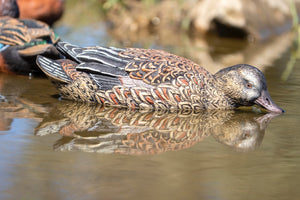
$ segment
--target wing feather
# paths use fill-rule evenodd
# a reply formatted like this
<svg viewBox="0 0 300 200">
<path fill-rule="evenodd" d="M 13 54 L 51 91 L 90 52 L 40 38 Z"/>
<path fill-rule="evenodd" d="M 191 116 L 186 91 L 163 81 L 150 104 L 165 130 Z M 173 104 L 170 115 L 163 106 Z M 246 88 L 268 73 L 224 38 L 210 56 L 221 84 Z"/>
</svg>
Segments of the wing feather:
<svg viewBox="0 0 300 200">
<path fill-rule="evenodd" d="M 98 47 L 100 46 L 83 48 L 64 42 L 58 42 L 58 49 L 79 63 L 76 69 L 80 71 L 84 71 L 88 73 L 119 77 L 129 77 L 133 79 L 141 80 L 146 83 L 154 86 L 163 83 L 168 83 L 180 76 L 197 74 L 205 74 L 208 72 L 203 68 L 191 61 L 182 57 L 159 50 L 132 48 L 123 49 L 112 47 Z"/>
<path fill-rule="evenodd" d="M 66 74 L 61 65 L 62 64 L 54 60 L 41 56 L 38 55 L 37 58 L 37 63 L 43 72 L 48 76 L 52 78 L 61 82 L 68 83 L 72 82 L 71 81 L 70 77 Z"/>
<path fill-rule="evenodd" d="M 105 64 L 92 62 L 88 62 L 90 63 L 82 63 L 76 66 L 76 70 L 84 71 L 93 74 L 101 74 L 105 75 L 118 77 L 123 76 L 127 76 L 128 74 L 124 69 L 116 67 L 113 67 Z"/>
</svg>

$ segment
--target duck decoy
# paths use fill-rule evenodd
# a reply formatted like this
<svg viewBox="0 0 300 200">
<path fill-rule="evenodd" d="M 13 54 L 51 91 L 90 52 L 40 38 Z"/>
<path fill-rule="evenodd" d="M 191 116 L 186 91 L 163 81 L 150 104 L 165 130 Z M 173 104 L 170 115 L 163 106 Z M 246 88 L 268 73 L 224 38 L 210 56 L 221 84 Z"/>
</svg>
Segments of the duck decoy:
<svg viewBox="0 0 300 200">
<path fill-rule="evenodd" d="M 53 82 L 61 92 L 63 97 L 79 101 L 94 102 L 104 105 L 142 109 L 165 110 L 190 110 L 213 109 L 233 109 L 242 106 L 251 106 L 255 104 L 260 106 L 270 111 L 281 113 L 285 111 L 273 102 L 268 92 L 266 80 L 262 72 L 255 67 L 249 65 L 243 64 L 232 66 L 221 70 L 215 74 L 211 74 L 204 68 L 185 58 L 171 54 L 161 50 L 132 48 L 99 47 L 101 46 L 83 48 L 66 42 L 59 42 L 56 47 L 67 59 L 63 59 L 55 60 L 41 56 L 37 56 L 37 64 L 41 69 Z"/>
<path fill-rule="evenodd" d="M 36 57 L 38 54 L 53 58 L 53 59 L 61 57 L 54 45 L 59 41 L 59 38 L 48 25 L 42 22 L 36 20 L 26 19 L 17 19 L 9 17 L 0 17 L 0 72 L 10 72 L 18 74 L 25 74 L 32 73 L 41 72 L 39 68 L 36 65 Z"/>
</svg>

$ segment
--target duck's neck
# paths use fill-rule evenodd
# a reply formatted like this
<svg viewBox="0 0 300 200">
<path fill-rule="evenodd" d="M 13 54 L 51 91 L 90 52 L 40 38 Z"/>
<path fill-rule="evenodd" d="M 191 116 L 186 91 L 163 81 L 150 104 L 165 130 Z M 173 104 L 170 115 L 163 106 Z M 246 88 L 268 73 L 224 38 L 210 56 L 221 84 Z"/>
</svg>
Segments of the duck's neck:
<svg viewBox="0 0 300 200">
<path fill-rule="evenodd" d="M 221 109 L 229 109 L 236 108 L 236 102 L 231 98 L 229 96 L 226 89 L 226 82 L 223 78 L 221 74 L 217 73 L 213 75 L 212 76 L 212 80 L 210 86 L 210 87 L 214 89 L 211 90 L 209 95 L 211 99 L 212 105 Z"/>
</svg>

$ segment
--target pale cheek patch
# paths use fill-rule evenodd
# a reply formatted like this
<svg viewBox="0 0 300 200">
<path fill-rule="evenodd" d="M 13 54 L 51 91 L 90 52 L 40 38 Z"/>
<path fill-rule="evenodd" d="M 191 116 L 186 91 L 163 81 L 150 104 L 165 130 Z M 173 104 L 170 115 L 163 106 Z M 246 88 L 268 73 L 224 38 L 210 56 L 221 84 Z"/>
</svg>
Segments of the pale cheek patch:
<svg viewBox="0 0 300 200">
<path fill-rule="evenodd" d="M 241 73 L 242 77 L 246 80 L 251 80 L 250 82 L 253 86 L 254 87 L 260 89 L 261 87 L 261 85 L 259 77 L 257 77 L 257 75 L 252 72 L 248 73 L 250 72 L 247 73 L 243 71 Z"/>
<path fill-rule="evenodd" d="M 250 89 L 246 88 L 246 86 L 245 86 L 244 94 L 244 98 L 248 100 L 254 99 L 260 96 L 259 90 L 260 92 L 261 88 L 261 83 L 258 76 L 255 73 L 251 72 L 247 72 L 242 71 L 241 74 L 242 77 L 246 80 L 252 80 L 248 82 L 251 83 L 252 84 L 252 88 Z M 247 82 L 243 83 L 246 85 L 247 84 Z"/>
<path fill-rule="evenodd" d="M 260 94 L 259 93 L 257 89 L 249 89 L 246 94 L 247 98 L 247 99 L 251 100 L 250 99 L 259 97 Z"/>
</svg>

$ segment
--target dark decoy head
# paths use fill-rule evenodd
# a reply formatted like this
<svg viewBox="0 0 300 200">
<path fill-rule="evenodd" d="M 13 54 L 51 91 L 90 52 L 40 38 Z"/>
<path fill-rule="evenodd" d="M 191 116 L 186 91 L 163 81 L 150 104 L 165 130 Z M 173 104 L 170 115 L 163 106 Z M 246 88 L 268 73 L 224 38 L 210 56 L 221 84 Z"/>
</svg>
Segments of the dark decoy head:
<svg viewBox="0 0 300 200">
<path fill-rule="evenodd" d="M 273 112 L 282 113 L 285 111 L 275 104 L 271 98 L 269 93 L 267 89 L 267 85 L 266 80 L 264 74 L 260 70 L 253 66 L 244 64 L 240 64 L 223 69 L 216 73 L 215 76 L 220 82 L 222 89 L 227 97 L 232 100 L 236 107 L 241 106 L 250 106 L 255 104 Z"/>
<path fill-rule="evenodd" d="M 20 17 L 19 16 L 19 8 L 16 0 L 1 0 L 0 3 L 0 17 L 5 16 L 16 18 Z"/>
</svg>

